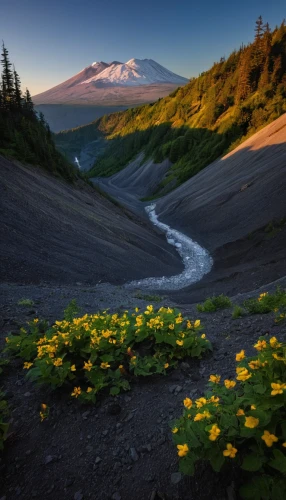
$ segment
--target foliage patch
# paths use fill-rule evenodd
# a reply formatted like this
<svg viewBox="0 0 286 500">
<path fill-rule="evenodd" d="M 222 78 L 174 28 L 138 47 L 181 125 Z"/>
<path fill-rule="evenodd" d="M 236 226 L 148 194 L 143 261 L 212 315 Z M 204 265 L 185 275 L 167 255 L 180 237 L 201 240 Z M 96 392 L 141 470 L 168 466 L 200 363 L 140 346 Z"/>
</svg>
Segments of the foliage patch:
<svg viewBox="0 0 286 500">
<path fill-rule="evenodd" d="M 130 388 L 130 382 L 134 376 L 147 376 L 155 374 L 166 374 L 168 370 L 176 365 L 177 360 L 187 357 L 199 357 L 212 347 L 206 338 L 199 320 L 193 322 L 184 318 L 178 310 L 162 307 L 156 312 L 151 304 L 141 313 L 137 307 L 133 313 L 126 311 L 122 314 L 112 314 L 107 311 L 75 318 L 76 306 L 74 300 L 66 310 L 64 320 L 58 321 L 51 327 L 36 318 L 28 324 L 28 329 L 22 328 L 19 335 L 12 335 L 6 338 L 8 351 L 24 359 L 24 369 L 28 370 L 27 376 L 36 382 L 49 385 L 53 388 L 60 387 L 69 382 L 74 387 L 70 394 L 76 399 L 95 402 L 97 393 L 108 387 L 111 396 Z"/>
</svg>

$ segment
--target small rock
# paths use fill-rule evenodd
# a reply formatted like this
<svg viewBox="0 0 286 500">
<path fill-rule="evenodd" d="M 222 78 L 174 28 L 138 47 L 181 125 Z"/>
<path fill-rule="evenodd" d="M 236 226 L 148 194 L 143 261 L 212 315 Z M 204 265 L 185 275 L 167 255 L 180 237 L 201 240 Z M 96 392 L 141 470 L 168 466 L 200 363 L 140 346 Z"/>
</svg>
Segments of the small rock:
<svg viewBox="0 0 286 500">
<path fill-rule="evenodd" d="M 99 457 L 100 456 L 96 457 L 95 462 L 95 464 L 97 464 L 101 462 L 103 460 Z"/>
<path fill-rule="evenodd" d="M 75 478 L 71 477 L 69 478 L 67 478 L 65 482 L 65 487 L 69 487 L 72 486 L 75 480 Z"/>
<path fill-rule="evenodd" d="M 181 392 L 183 388 L 182 387 L 182 386 L 177 385 L 175 391 L 175 395 L 176 395 L 180 392 Z"/>
<path fill-rule="evenodd" d="M 124 395 L 124 401 L 127 403 L 131 401 L 131 397 L 126 395 L 125 397 Z"/>
<path fill-rule="evenodd" d="M 134 415 L 135 414 L 130 412 L 126 417 L 124 420 L 125 422 L 129 422 L 134 416 Z"/>
<path fill-rule="evenodd" d="M 77 491 L 74 495 L 74 500 L 81 500 L 83 499 L 83 495 L 81 490 Z"/>
<path fill-rule="evenodd" d="M 158 446 L 163 444 L 164 442 L 165 444 L 166 439 L 164 435 L 163 435 L 157 440 L 157 444 Z"/>
<path fill-rule="evenodd" d="M 169 391 L 171 394 L 175 392 L 177 386 L 175 385 L 173 385 L 169 387 Z"/>
<path fill-rule="evenodd" d="M 139 457 L 137 452 L 135 448 L 133 446 L 131 449 L 130 447 L 129 453 L 130 451 L 130 455 L 132 459 L 134 462 L 138 461 Z"/>
<path fill-rule="evenodd" d="M 102 433 L 103 436 L 107 436 L 108 432 L 108 430 L 104 430 Z"/>
<path fill-rule="evenodd" d="M 49 455 L 45 457 L 45 463 L 44 461 L 45 465 L 46 465 L 52 462 L 53 460 L 53 456 Z"/>
<path fill-rule="evenodd" d="M 119 492 L 115 492 L 115 494 L 114 492 L 111 498 L 113 500 L 121 500 L 121 496 Z"/>
<path fill-rule="evenodd" d="M 190 366 L 189 363 L 185 362 L 181 362 L 180 367 L 183 371 L 186 371 L 190 370 Z"/>
<path fill-rule="evenodd" d="M 28 450 L 24 453 L 28 456 L 31 454 L 31 450 Z"/>
<path fill-rule="evenodd" d="M 171 483 L 175 485 L 179 483 L 181 480 L 182 476 L 180 472 L 176 472 L 171 474 Z"/>
<path fill-rule="evenodd" d="M 90 414 L 90 411 L 85 411 L 87 412 L 82 413 L 82 417 L 85 421 Z"/>
<path fill-rule="evenodd" d="M 86 445 L 86 450 L 89 452 L 93 451 L 93 446 L 89 445 L 87 447 Z"/>
<path fill-rule="evenodd" d="M 25 397 L 30 397 L 31 395 L 31 393 L 29 392 L 27 392 L 25 393 L 24 394 Z"/>
</svg>

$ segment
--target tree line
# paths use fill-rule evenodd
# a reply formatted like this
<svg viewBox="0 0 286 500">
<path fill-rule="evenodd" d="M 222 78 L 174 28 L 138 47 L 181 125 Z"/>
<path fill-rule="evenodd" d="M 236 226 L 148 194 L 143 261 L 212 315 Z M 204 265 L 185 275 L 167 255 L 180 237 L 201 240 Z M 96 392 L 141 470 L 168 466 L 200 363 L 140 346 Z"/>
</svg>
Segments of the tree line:
<svg viewBox="0 0 286 500">
<path fill-rule="evenodd" d="M 63 178 L 69 181 L 73 181 L 80 177 L 86 177 L 73 165 L 56 149 L 50 128 L 45 119 L 43 113 L 38 114 L 35 110 L 31 95 L 28 89 L 22 92 L 20 78 L 15 68 L 10 61 L 8 50 L 3 41 L 2 45 L 1 60 L 2 72 L 0 86 L 0 153 L 6 157 L 10 158 L 14 158 L 24 162 L 42 167 L 55 175 Z"/>
<path fill-rule="evenodd" d="M 100 133 L 108 139 L 108 146 L 103 156 L 96 161 L 89 175 L 111 175 L 125 166 L 138 152 L 143 151 L 157 162 L 169 157 L 173 165 L 164 182 L 173 186 L 175 178 L 177 185 L 194 175 L 216 158 L 233 148 L 286 111 L 286 30 L 285 21 L 273 29 L 259 16 L 255 24 L 254 41 L 235 50 L 227 58 L 223 57 L 208 70 L 202 73 L 196 78 L 192 78 L 188 84 L 176 90 L 168 96 L 153 103 L 103 117 L 93 125 L 94 135 Z M 60 135 L 59 140 L 63 141 L 84 140 L 85 131 L 92 137 L 91 124 L 88 129 L 83 126 L 68 136 Z"/>
</svg>

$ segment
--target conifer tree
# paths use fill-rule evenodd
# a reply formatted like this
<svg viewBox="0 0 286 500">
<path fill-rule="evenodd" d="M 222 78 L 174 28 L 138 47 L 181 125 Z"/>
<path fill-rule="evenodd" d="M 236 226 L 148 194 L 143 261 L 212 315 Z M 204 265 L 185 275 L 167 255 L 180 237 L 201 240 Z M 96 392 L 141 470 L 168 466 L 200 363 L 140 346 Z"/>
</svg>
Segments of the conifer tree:
<svg viewBox="0 0 286 500">
<path fill-rule="evenodd" d="M 31 95 L 27 87 L 24 96 L 24 106 L 25 110 L 32 114 L 34 114 L 34 105 L 32 100 Z"/>
<path fill-rule="evenodd" d="M 16 107 L 20 109 L 22 106 L 22 99 L 21 84 L 19 76 L 14 67 L 13 69 L 14 83 L 14 102 L 16 106 Z"/>
<path fill-rule="evenodd" d="M 3 41 L 2 46 L 2 52 L 1 56 L 2 56 L 1 62 L 3 67 L 2 80 L 2 90 L 4 103 L 5 107 L 10 108 L 13 104 L 13 99 L 14 89 L 13 74 L 11 70 L 12 65 L 9 60 L 9 56 L 8 51 L 5 46 Z"/>
</svg>

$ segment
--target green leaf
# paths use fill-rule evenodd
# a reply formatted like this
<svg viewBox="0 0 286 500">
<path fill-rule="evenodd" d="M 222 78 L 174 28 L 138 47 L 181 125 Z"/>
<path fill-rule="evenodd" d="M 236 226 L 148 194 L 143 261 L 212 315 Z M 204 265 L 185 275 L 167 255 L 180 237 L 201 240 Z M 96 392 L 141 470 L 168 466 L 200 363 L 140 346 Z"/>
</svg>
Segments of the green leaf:
<svg viewBox="0 0 286 500">
<path fill-rule="evenodd" d="M 257 471 L 262 467 L 263 463 L 262 457 L 258 455 L 254 454 L 250 454 L 244 458 L 241 468 L 244 470 L 251 471 Z"/>
<path fill-rule="evenodd" d="M 210 463 L 215 472 L 219 472 L 222 466 L 225 461 L 225 458 L 221 450 L 216 446 L 212 448 L 211 448 L 208 453 L 208 457 L 210 461 Z"/>
<path fill-rule="evenodd" d="M 111 396 L 112 395 L 116 395 L 120 393 L 120 388 L 115 386 L 114 386 L 112 387 L 111 387 L 109 392 Z"/>
<path fill-rule="evenodd" d="M 284 454 L 279 450 L 273 450 L 273 454 L 275 458 L 274 460 L 269 461 L 269 465 L 273 468 L 278 470 L 282 473 L 285 474 L 286 472 L 286 458 Z"/>
<path fill-rule="evenodd" d="M 265 393 L 266 389 L 266 387 L 265 386 L 261 384 L 256 384 L 258 385 L 254 385 L 253 388 L 254 392 L 258 394 L 262 394 Z"/>
<path fill-rule="evenodd" d="M 187 456 L 180 460 L 180 471 L 184 474 L 193 476 L 194 474 L 194 463 L 196 459 L 197 458 L 193 455 L 194 456 Z"/>
</svg>

